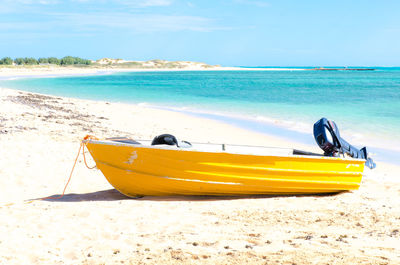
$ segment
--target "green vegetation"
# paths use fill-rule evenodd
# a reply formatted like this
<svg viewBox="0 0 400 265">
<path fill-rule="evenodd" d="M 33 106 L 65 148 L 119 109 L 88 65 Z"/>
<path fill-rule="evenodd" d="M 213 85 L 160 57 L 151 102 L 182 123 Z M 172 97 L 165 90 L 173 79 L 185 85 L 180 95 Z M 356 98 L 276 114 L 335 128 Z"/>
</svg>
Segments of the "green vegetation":
<svg viewBox="0 0 400 265">
<path fill-rule="evenodd" d="M 18 58 L 14 59 L 14 63 L 18 65 L 36 65 L 40 64 L 37 62 L 39 61 L 34 58 L 28 57 L 24 57 L 26 58 Z"/>
<path fill-rule="evenodd" d="M 39 64 L 48 64 L 49 62 L 48 58 L 39 58 L 38 60 Z"/>
<path fill-rule="evenodd" d="M 53 64 L 60 65 L 61 60 L 55 57 L 50 57 L 48 58 L 47 59 L 49 64 Z"/>
<path fill-rule="evenodd" d="M 59 59 L 55 57 L 50 57 L 46 58 L 44 57 L 37 59 L 30 57 L 25 57 L 23 58 L 21 57 L 13 59 L 9 57 L 5 57 L 0 60 L 0 65 L 14 65 L 12 64 L 19 65 L 49 65 L 47 64 L 54 65 L 60 65 L 64 66 L 73 65 L 79 66 L 80 65 L 91 65 L 93 61 L 86 59 L 81 58 L 77 57 L 67 56 L 60 59 Z"/>
<path fill-rule="evenodd" d="M 15 60 L 14 58 L 14 63 L 18 65 L 24 65 L 25 63 L 24 62 L 24 58 L 16 58 Z"/>
<path fill-rule="evenodd" d="M 63 65 L 90 65 L 91 63 L 91 61 L 86 59 L 84 59 L 77 57 L 67 56 L 62 58 L 60 64 Z"/>
<path fill-rule="evenodd" d="M 0 65 L 11 65 L 13 64 L 13 60 L 9 57 L 5 57 L 0 60 Z"/>
<path fill-rule="evenodd" d="M 29 57 L 30 58 L 25 57 L 27 58 L 24 58 L 24 63 L 27 65 L 37 65 L 39 64 L 37 60 L 37 59 Z"/>
</svg>

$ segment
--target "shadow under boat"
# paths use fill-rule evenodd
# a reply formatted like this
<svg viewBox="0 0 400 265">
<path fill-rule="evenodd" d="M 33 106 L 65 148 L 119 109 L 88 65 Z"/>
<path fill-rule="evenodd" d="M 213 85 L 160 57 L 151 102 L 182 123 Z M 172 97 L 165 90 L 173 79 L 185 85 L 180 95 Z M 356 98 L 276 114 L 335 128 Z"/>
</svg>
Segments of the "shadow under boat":
<svg viewBox="0 0 400 265">
<path fill-rule="evenodd" d="M 262 195 L 252 195 L 230 196 L 197 195 L 154 196 L 133 197 L 128 197 L 122 194 L 115 189 L 107 189 L 109 190 L 96 191 L 98 192 L 80 193 L 82 194 L 72 193 L 66 194 L 60 198 L 56 198 L 61 195 L 53 195 L 48 198 L 42 200 L 44 201 L 53 202 L 73 202 L 96 201 L 116 201 L 129 200 L 152 201 L 220 201 L 229 200 L 252 199 L 262 199 L 284 197 L 328 197 L 343 193 L 348 191 L 344 191 L 329 193 L 303 194 L 292 194 Z"/>
</svg>

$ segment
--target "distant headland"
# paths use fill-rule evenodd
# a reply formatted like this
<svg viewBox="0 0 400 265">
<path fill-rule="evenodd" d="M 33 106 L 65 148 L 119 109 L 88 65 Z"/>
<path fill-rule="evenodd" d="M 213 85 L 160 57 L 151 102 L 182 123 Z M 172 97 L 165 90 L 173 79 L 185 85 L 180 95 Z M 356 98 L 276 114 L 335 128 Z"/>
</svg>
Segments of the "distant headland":
<svg viewBox="0 0 400 265">
<path fill-rule="evenodd" d="M 50 57 L 35 58 L 29 57 L 21 57 L 13 59 L 9 57 L 0 58 L 0 67 L 47 67 L 51 66 L 56 67 L 70 67 L 93 68 L 114 68 L 137 69 L 206 69 L 219 68 L 219 65 L 210 65 L 202 62 L 182 61 L 171 61 L 156 59 L 145 61 L 135 61 L 120 59 L 104 58 L 97 60 L 93 60 L 70 56 L 66 56 L 62 58 Z"/>
</svg>

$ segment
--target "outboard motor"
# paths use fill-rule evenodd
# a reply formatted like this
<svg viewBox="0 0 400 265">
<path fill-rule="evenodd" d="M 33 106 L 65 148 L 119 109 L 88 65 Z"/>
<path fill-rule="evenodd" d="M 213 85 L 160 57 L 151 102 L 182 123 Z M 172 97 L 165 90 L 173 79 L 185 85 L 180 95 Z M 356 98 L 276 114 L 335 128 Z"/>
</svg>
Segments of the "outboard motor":
<svg viewBox="0 0 400 265">
<path fill-rule="evenodd" d="M 321 149 L 325 152 L 324 155 L 327 156 L 339 156 L 340 153 L 344 154 L 345 153 L 350 156 L 354 158 L 365 159 L 366 161 L 365 165 L 372 169 L 376 167 L 376 165 L 371 158 L 368 157 L 366 146 L 359 150 L 340 137 L 339 130 L 334 122 L 325 118 L 322 118 L 314 124 L 314 137 L 317 143 Z"/>
</svg>

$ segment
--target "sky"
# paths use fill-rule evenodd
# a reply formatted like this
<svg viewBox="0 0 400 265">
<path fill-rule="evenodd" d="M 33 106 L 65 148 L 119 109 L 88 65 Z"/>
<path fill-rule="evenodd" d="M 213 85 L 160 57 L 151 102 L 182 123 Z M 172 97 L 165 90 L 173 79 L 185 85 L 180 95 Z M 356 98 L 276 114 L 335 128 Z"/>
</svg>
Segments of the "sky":
<svg viewBox="0 0 400 265">
<path fill-rule="evenodd" d="M 305 0 L 197 0 L 52 0 L 0 0 L 0 57 L 62 57 L 68 55 L 92 59 L 99 59 L 104 57 L 134 60 L 146 60 L 155 59 L 196 61 L 227 66 L 400 66 L 400 1 L 376 0 L 317 1 Z"/>
</svg>

